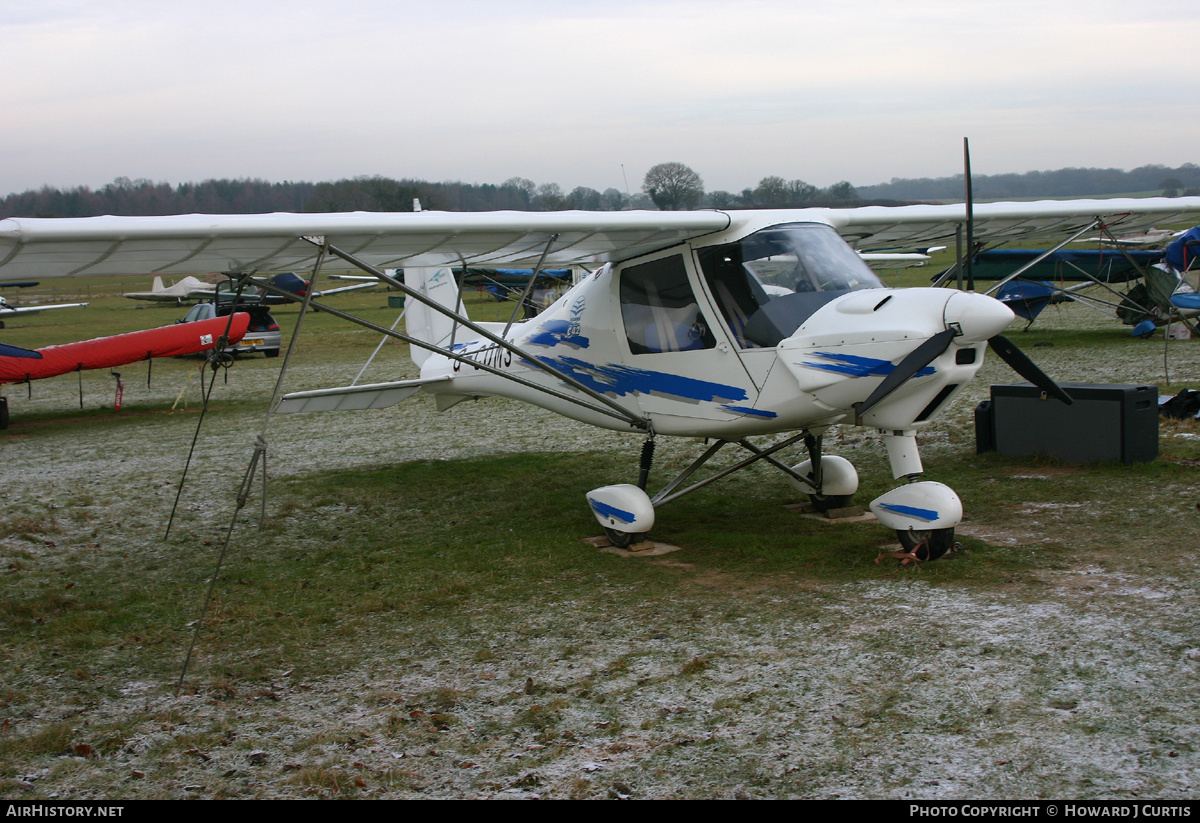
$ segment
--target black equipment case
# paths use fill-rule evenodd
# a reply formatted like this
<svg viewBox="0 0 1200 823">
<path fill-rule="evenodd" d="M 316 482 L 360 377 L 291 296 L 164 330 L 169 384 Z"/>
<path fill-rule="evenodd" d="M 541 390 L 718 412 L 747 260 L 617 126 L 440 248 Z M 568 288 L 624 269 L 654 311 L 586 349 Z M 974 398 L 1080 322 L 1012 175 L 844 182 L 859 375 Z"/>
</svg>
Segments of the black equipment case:
<svg viewBox="0 0 1200 823">
<path fill-rule="evenodd" d="M 1041 453 L 1072 463 L 1119 461 L 1128 464 L 1153 461 L 1158 454 L 1158 386 L 1115 384 L 1065 383 L 1061 385 L 1075 401 L 1069 406 L 1046 395 L 1031 383 L 991 385 L 991 400 L 979 404 L 975 411 L 977 453 L 994 450 L 1005 456 L 1026 456 Z"/>
</svg>

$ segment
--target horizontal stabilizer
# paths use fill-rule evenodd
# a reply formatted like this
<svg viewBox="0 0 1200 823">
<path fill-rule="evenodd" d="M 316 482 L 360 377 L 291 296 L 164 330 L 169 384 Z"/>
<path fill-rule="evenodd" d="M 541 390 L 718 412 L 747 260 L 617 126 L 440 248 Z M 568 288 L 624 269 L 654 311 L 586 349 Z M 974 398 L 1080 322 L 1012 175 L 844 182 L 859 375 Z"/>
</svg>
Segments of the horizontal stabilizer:
<svg viewBox="0 0 1200 823">
<path fill-rule="evenodd" d="M 414 394 L 427 384 L 448 381 L 451 377 L 446 376 L 436 378 L 360 385 L 291 393 L 284 396 L 275 411 L 279 413 L 298 413 L 302 412 L 380 409 L 396 405 Z"/>
</svg>

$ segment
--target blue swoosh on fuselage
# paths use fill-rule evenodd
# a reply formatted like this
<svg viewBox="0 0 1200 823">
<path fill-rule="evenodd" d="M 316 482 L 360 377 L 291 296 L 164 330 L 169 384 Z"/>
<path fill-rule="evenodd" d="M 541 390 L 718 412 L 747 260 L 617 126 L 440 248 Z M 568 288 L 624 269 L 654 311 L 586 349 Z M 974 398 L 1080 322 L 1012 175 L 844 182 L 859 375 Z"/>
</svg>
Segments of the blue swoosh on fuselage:
<svg viewBox="0 0 1200 823">
<path fill-rule="evenodd" d="M 682 376 L 675 374 L 633 368 L 617 364 L 599 365 L 568 357 L 538 357 L 537 360 L 570 376 L 584 385 L 600 393 L 622 396 L 635 393 L 664 395 L 697 401 L 736 401 L 748 399 L 747 392 L 741 388 Z"/>
<path fill-rule="evenodd" d="M 550 320 L 542 324 L 537 332 L 526 338 L 525 343 L 535 345 L 553 346 L 563 343 L 578 348 L 588 348 L 590 344 L 589 338 L 582 335 L 570 333 L 571 323 L 565 320 Z"/>
<path fill-rule="evenodd" d="M 812 356 L 824 358 L 830 362 L 817 362 L 805 361 L 802 365 L 817 369 L 836 372 L 854 377 L 883 376 L 892 372 L 897 367 L 891 361 L 854 355 L 823 352 L 814 352 Z M 913 376 L 925 376 L 934 374 L 936 370 L 931 366 L 926 366 Z"/>
</svg>

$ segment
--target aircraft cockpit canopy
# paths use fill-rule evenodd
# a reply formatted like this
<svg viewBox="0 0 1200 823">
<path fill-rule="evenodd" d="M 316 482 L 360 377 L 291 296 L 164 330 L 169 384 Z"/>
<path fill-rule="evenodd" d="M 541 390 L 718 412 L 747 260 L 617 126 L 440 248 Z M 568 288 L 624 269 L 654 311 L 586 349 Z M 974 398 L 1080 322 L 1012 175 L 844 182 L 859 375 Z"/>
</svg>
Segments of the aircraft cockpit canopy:
<svg viewBox="0 0 1200 823">
<path fill-rule="evenodd" d="M 878 277 L 830 226 L 797 223 L 774 226 L 755 233 L 734 243 L 700 249 L 697 254 L 705 279 L 737 343 L 746 348 L 773 347 L 789 336 L 821 306 L 851 291 L 884 287 Z"/>
</svg>

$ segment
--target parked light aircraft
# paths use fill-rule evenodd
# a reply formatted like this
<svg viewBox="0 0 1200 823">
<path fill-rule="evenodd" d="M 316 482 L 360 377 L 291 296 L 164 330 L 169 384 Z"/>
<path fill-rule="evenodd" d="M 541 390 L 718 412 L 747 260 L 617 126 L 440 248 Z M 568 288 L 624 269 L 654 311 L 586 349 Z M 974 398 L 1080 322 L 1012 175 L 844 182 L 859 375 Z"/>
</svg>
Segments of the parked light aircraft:
<svg viewBox="0 0 1200 823">
<path fill-rule="evenodd" d="M 169 302 L 177 305 L 182 305 L 186 302 L 192 302 L 215 295 L 216 285 L 205 282 L 193 276 L 186 276 L 170 286 L 165 286 L 161 276 L 155 276 L 152 285 L 151 291 L 133 292 L 125 293 L 125 297 L 136 300 L 156 302 Z"/>
<path fill-rule="evenodd" d="M 434 395 L 441 411 L 472 397 L 499 396 L 530 402 L 592 425 L 638 434 L 645 439 L 639 482 L 601 486 L 585 495 L 597 521 L 620 546 L 651 530 L 659 506 L 760 459 L 786 473 L 820 508 L 840 507 L 858 488 L 857 472 L 847 459 L 822 453 L 823 434 L 833 425 L 859 424 L 879 430 L 898 486 L 870 503 L 871 510 L 911 550 L 923 543 L 949 545 L 963 509 L 953 489 L 925 478 L 915 439 L 976 375 L 988 344 L 1020 374 L 1066 402 L 1069 398 L 1001 335 L 1014 314 L 989 296 L 940 288 L 887 289 L 855 252 L 945 243 L 967 219 L 963 205 L 761 211 L 501 213 L 442 213 L 129 217 L 0 221 L 0 278 L 128 271 L 132 265 L 159 272 L 280 270 L 365 271 L 410 296 L 406 339 L 421 370 L 420 379 L 295 393 L 282 399 L 279 412 L 387 407 L 421 391 Z M 1102 225 L 1134 230 L 1200 217 L 1200 198 L 985 204 L 974 208 L 974 237 L 985 242 L 1080 235 Z M 451 266 L 521 266 L 587 266 L 591 273 L 540 314 L 524 322 L 473 323 L 463 316 Z M 652 496 L 647 490 L 655 437 L 709 438 L 714 441 L 687 470 Z M 701 465 L 730 442 L 749 454 L 733 466 L 681 489 Z M 792 467 L 774 455 L 800 442 L 809 458 Z M 750 441 L 755 436 L 783 436 L 769 445 Z M 384 272 L 404 267 L 404 282 Z M 348 316 L 324 304 L 321 311 Z"/>
<path fill-rule="evenodd" d="M 1200 296 L 1185 277 L 1197 268 L 1196 248 L 1200 248 L 1200 226 L 1184 232 L 1160 232 L 1174 238 L 1162 251 L 1137 248 L 1077 250 L 996 249 L 982 252 L 974 256 L 974 275 L 977 280 L 1004 280 L 1003 284 L 987 289 L 1031 324 L 1045 307 L 1053 303 L 1079 301 L 1139 329 L 1181 320 L 1186 323 L 1200 314 Z"/>
<path fill-rule="evenodd" d="M 164 286 L 162 276 L 155 276 L 150 292 L 131 292 L 123 295 L 131 299 L 155 302 L 171 302 L 179 305 L 188 302 L 219 299 L 223 302 L 237 290 L 227 281 L 219 284 L 207 283 L 192 276 L 187 276 L 170 286 Z M 302 297 L 309 287 L 309 281 L 288 272 L 275 275 L 271 280 L 273 286 Z M 245 302 L 285 303 L 287 299 L 265 296 L 256 290 L 251 294 L 243 293 L 242 298 Z M 321 297 L 336 293 L 372 288 L 378 285 L 372 278 L 372 282 L 320 292 Z"/>
</svg>

